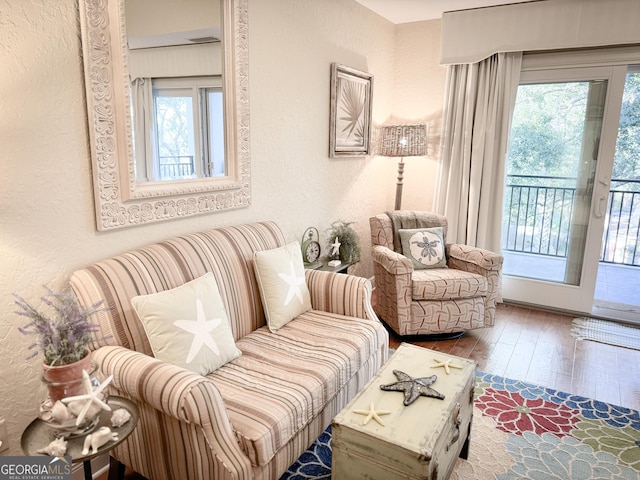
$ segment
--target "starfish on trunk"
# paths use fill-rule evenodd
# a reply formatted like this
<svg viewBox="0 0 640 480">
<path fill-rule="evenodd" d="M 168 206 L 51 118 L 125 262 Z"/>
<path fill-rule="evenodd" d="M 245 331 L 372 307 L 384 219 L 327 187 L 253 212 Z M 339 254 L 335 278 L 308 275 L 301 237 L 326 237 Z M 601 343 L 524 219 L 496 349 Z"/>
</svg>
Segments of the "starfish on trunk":
<svg viewBox="0 0 640 480">
<path fill-rule="evenodd" d="M 443 367 L 447 375 L 451 374 L 450 373 L 450 368 L 460 369 L 464 368 L 463 367 L 456 364 L 450 363 L 454 360 L 450 359 L 446 360 L 441 360 L 437 358 L 433 358 L 434 362 L 436 362 L 435 364 L 430 367 L 433 368 Z"/>
<path fill-rule="evenodd" d="M 429 377 L 414 378 L 403 372 L 398 370 L 393 370 L 394 375 L 398 378 L 398 381 L 394 383 L 380 386 L 381 389 L 387 391 L 403 391 L 405 396 L 403 404 L 407 406 L 413 403 L 420 396 L 431 397 L 439 399 L 445 399 L 444 395 L 429 387 L 436 381 L 437 377 L 435 374 Z"/>
<path fill-rule="evenodd" d="M 391 413 L 390 411 L 382 410 L 375 410 L 373 401 L 371 402 L 368 410 L 356 409 L 358 410 L 353 410 L 354 413 L 364 415 L 366 416 L 361 425 L 366 425 L 372 418 L 382 426 L 386 426 L 380 417 L 380 415 L 386 415 Z"/>
</svg>

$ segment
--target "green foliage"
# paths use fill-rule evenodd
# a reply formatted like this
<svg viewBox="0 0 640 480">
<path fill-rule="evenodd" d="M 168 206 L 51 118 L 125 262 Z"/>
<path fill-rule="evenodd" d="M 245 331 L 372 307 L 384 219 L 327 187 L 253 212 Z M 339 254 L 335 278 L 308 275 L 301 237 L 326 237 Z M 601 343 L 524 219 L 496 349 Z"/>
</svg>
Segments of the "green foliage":
<svg viewBox="0 0 640 480">
<path fill-rule="evenodd" d="M 346 222 L 339 220 L 332 223 L 328 235 L 328 249 L 330 253 L 332 250 L 332 245 L 337 236 L 340 243 L 339 254 L 339 259 L 344 262 L 355 263 L 359 261 L 361 254 L 359 238 L 356 232 L 351 226 L 354 222 Z"/>
<path fill-rule="evenodd" d="M 523 85 L 519 87 L 510 138 L 509 157 L 509 174 L 519 174 L 549 176 L 573 176 L 577 174 L 582 144 L 582 129 L 584 125 L 586 113 L 586 102 L 589 85 L 586 81 L 572 83 Z"/>
<path fill-rule="evenodd" d="M 582 149 L 582 132 L 585 125 L 589 82 L 570 82 L 526 85 L 519 86 L 510 135 L 508 175 L 522 174 L 535 176 L 576 177 Z M 629 73 L 626 78 L 612 178 L 633 179 L 640 179 L 640 73 Z M 549 182 L 543 179 L 533 180 L 533 184 L 545 185 Z"/>
<path fill-rule="evenodd" d="M 620 117 L 620 122 L 615 154 L 613 174 L 613 178 L 632 179 L 640 179 L 640 73 L 631 73 L 627 75 Z"/>
</svg>

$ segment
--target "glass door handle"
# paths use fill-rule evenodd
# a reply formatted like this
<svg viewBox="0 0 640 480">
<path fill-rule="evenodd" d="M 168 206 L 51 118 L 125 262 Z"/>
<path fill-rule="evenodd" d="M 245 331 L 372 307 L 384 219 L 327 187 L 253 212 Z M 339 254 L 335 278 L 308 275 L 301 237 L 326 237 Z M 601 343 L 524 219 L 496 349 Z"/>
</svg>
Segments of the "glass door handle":
<svg viewBox="0 0 640 480">
<path fill-rule="evenodd" d="M 594 214 L 595 218 L 601 218 L 605 216 L 606 210 L 606 206 L 608 198 L 609 192 L 609 182 L 605 180 L 598 180 L 598 184 L 602 187 L 598 191 L 602 192 L 599 196 L 594 207 Z"/>
</svg>

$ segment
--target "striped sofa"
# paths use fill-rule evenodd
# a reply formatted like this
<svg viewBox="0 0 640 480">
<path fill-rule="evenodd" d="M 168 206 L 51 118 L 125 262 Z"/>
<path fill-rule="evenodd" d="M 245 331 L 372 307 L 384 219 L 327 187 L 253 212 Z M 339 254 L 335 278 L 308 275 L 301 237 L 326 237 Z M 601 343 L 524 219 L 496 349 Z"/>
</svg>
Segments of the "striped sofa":
<svg viewBox="0 0 640 480">
<path fill-rule="evenodd" d="M 115 458 L 151 480 L 172 479 L 277 479 L 320 434 L 338 412 L 375 373 L 388 357 L 388 334 L 373 312 L 370 302 L 371 288 L 368 279 L 319 271 L 306 271 L 306 278 L 312 299 L 312 310 L 301 315 L 273 334 L 268 330 L 252 262 L 253 252 L 285 245 L 282 232 L 274 223 L 264 222 L 216 229 L 174 238 L 95 263 L 71 274 L 71 286 L 82 305 L 90 305 L 102 299 L 110 309 L 98 314 L 100 331 L 93 346 L 93 357 L 104 375 L 114 375 L 112 394 L 132 399 L 140 408 L 140 420 L 133 434 L 111 452 Z M 216 279 L 241 356 L 205 377 L 155 359 L 145 332 L 130 303 L 132 297 L 174 288 L 202 275 L 211 271 Z"/>
</svg>

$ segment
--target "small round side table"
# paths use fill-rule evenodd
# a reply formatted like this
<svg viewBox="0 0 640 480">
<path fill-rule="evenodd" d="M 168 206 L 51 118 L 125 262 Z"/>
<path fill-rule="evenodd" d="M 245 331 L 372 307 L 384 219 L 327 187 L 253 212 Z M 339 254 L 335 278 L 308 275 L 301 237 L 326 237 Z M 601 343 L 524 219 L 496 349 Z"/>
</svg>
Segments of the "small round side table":
<svg viewBox="0 0 640 480">
<path fill-rule="evenodd" d="M 74 438 L 67 439 L 67 445 L 66 456 L 71 456 L 73 463 L 83 462 L 85 480 L 92 480 L 91 459 L 109 452 L 128 437 L 136 427 L 139 417 L 139 412 L 136 404 L 126 398 L 115 396 L 108 396 L 108 404 L 113 411 L 101 411 L 98 423 L 93 431 L 105 426 L 109 427 L 118 434 L 118 440 L 109 442 L 99 448 L 97 452 L 85 455 L 81 454 L 86 435 L 79 436 Z M 45 447 L 56 438 L 55 430 L 40 419 L 36 419 L 27 426 L 22 435 L 21 440 L 22 451 L 28 456 L 41 455 L 36 452 Z M 111 427 L 111 413 L 120 408 L 124 408 L 131 414 L 131 418 L 121 427 Z M 110 457 L 109 479 L 115 478 L 122 479 L 124 475 L 124 465 Z"/>
</svg>

